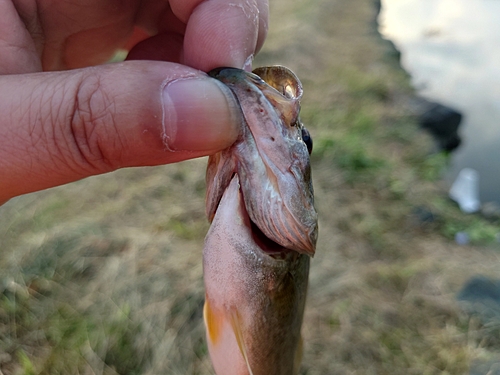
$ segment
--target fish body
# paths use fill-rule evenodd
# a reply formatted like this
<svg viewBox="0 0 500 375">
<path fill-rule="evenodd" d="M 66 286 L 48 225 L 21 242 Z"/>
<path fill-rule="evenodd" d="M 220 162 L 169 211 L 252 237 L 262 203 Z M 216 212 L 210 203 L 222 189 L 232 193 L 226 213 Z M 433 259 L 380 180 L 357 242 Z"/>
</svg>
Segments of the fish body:
<svg viewBox="0 0 500 375">
<path fill-rule="evenodd" d="M 239 178 L 235 176 L 226 190 L 207 237 L 205 248 L 211 251 L 204 254 L 204 269 L 206 292 L 206 299 L 204 312 L 209 348 L 216 375 L 270 374 L 279 375 L 296 375 L 300 361 L 300 332 L 307 290 L 309 263 L 309 255 L 288 251 L 283 259 L 275 259 L 263 251 L 264 247 L 252 232 L 252 225 L 247 214 L 240 189 Z"/>
<path fill-rule="evenodd" d="M 257 75 L 233 68 L 221 68 L 210 73 L 229 87 L 238 100 L 245 119 L 239 138 L 233 146 L 211 157 L 207 170 L 207 214 L 212 223 L 205 241 L 203 257 L 206 296 L 204 314 L 209 352 L 217 375 L 293 375 L 298 373 L 302 351 L 301 329 L 307 290 L 310 255 L 314 254 L 317 235 L 317 215 L 314 207 L 308 148 L 304 140 L 304 129 L 298 117 L 302 87 L 293 73 L 281 66 L 257 69 Z"/>
</svg>

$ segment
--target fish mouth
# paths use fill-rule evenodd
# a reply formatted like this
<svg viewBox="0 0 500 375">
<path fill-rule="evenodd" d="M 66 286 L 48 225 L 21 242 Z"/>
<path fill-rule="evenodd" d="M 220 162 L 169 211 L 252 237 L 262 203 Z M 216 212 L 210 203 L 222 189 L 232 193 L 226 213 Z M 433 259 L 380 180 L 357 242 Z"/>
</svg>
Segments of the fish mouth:
<svg viewBox="0 0 500 375">
<path fill-rule="evenodd" d="M 270 257 L 277 260 L 287 260 L 291 258 L 294 259 L 300 255 L 297 251 L 289 249 L 279 244 L 266 236 L 256 223 L 252 221 L 249 214 L 248 214 L 244 200 L 244 195 L 240 185 L 238 183 L 239 205 L 239 214 L 257 248 L 261 251 L 262 255 Z"/>
<path fill-rule="evenodd" d="M 248 217 L 250 224 L 250 230 L 252 238 L 257 245 L 260 250 L 265 254 L 275 259 L 279 259 L 284 260 L 299 253 L 293 250 L 288 249 L 280 245 L 269 238 L 264 234 L 252 220 Z"/>
</svg>

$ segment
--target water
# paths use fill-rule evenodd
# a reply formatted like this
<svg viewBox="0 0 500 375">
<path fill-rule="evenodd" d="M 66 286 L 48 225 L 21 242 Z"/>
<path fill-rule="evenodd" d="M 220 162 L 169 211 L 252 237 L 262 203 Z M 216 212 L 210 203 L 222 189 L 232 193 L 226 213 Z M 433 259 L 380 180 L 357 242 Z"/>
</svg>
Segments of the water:
<svg viewBox="0 0 500 375">
<path fill-rule="evenodd" d="M 412 78 L 412 83 L 421 97 L 456 108 L 464 114 L 460 132 L 463 143 L 453 154 L 451 170 L 448 177 L 451 182 L 463 167 L 475 168 L 480 174 L 480 198 L 482 203 L 494 201 L 500 204 L 500 0 L 382 0 L 383 4 L 380 22 L 382 34 L 393 41 L 402 54 L 402 65 Z"/>
</svg>

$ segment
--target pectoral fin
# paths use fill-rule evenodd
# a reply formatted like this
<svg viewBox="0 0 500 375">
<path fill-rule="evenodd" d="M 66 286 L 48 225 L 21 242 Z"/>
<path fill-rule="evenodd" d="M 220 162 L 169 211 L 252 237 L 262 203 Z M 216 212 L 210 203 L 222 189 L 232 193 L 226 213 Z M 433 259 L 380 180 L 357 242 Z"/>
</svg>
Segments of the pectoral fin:
<svg viewBox="0 0 500 375">
<path fill-rule="evenodd" d="M 248 368 L 249 375 L 253 375 L 253 373 L 249 361 L 248 356 L 248 352 L 245 345 L 242 329 L 242 322 L 241 317 L 238 311 L 235 308 L 231 313 L 231 323 L 236 339 L 238 346 Z"/>
<path fill-rule="evenodd" d="M 208 340 L 210 340 L 212 345 L 216 345 L 219 341 L 223 329 L 224 317 L 219 313 L 213 310 L 207 298 L 206 297 L 203 312 L 204 320 L 206 328 Z"/>
<path fill-rule="evenodd" d="M 212 346 L 215 346 L 221 343 L 225 321 L 225 314 L 221 311 L 214 309 L 211 305 L 208 298 L 206 297 L 203 312 L 204 320 L 207 334 L 207 338 Z M 243 357 L 247 367 L 249 375 L 253 375 L 252 369 L 251 369 L 244 340 L 242 328 L 242 320 L 238 311 L 235 309 L 229 313 L 230 324 L 234 334 L 239 350 Z"/>
</svg>

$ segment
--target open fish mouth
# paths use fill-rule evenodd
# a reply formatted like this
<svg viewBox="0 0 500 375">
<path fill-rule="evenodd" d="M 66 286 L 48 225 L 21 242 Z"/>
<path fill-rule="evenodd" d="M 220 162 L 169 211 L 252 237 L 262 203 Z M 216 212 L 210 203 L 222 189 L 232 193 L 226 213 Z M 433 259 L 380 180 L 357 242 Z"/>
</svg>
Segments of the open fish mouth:
<svg viewBox="0 0 500 375">
<path fill-rule="evenodd" d="M 255 248 L 261 251 L 263 255 L 271 257 L 277 260 L 285 260 L 292 257 L 296 257 L 299 253 L 293 250 L 288 249 L 269 238 L 264 233 L 255 222 L 253 222 L 248 213 L 244 201 L 245 198 L 241 187 L 238 182 L 238 187 L 240 198 L 238 210 L 241 218 L 248 228 L 249 231 L 253 240 L 257 246 Z"/>
</svg>

